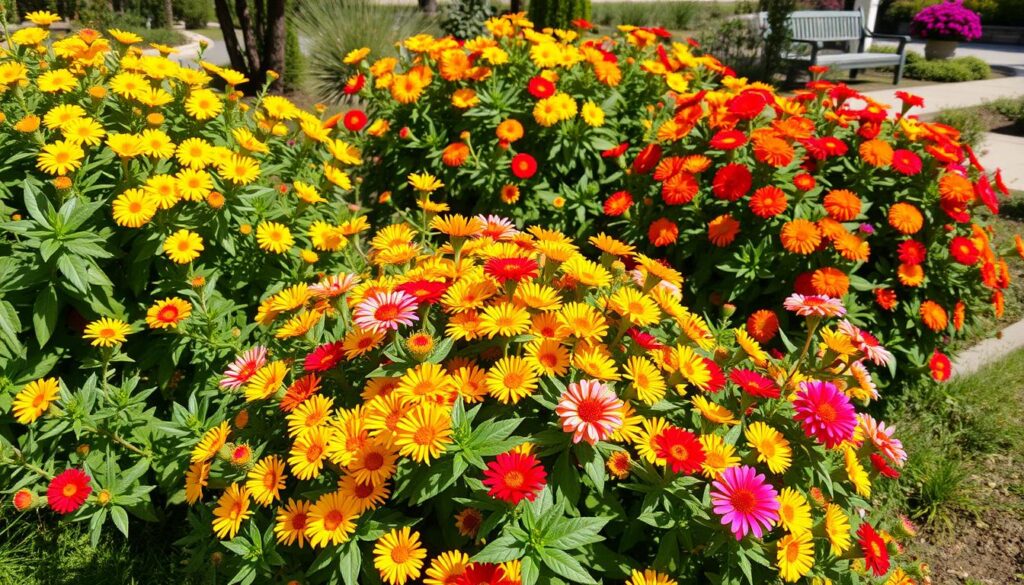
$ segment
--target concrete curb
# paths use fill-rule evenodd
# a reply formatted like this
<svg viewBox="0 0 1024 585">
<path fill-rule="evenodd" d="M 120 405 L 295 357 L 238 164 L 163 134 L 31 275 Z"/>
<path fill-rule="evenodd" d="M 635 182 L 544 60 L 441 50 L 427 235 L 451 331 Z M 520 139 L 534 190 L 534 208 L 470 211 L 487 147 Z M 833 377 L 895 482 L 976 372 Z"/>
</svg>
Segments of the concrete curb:
<svg viewBox="0 0 1024 585">
<path fill-rule="evenodd" d="M 987 339 L 963 351 L 952 361 L 952 377 L 968 375 L 973 373 L 1024 346 L 1024 320 L 1021 320 L 996 333 L 995 337 Z"/>
</svg>

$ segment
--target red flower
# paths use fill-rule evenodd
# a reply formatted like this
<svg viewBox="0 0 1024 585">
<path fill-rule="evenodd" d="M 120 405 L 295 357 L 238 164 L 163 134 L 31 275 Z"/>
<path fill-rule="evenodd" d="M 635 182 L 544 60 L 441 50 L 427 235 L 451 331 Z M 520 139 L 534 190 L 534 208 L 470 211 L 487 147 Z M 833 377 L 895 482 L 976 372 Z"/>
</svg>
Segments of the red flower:
<svg viewBox="0 0 1024 585">
<path fill-rule="evenodd" d="M 892 479 L 896 479 L 900 477 L 900 472 L 889 466 L 885 458 L 877 453 L 871 453 L 869 457 L 874 468 L 883 476 Z"/>
<path fill-rule="evenodd" d="M 746 135 L 742 132 L 737 130 L 721 130 L 712 137 L 710 144 L 714 149 L 727 150 L 734 149 L 742 146 L 746 143 L 747 139 Z"/>
<path fill-rule="evenodd" d="M 939 206 L 945 214 L 958 223 L 965 223 L 969 221 L 971 216 L 966 204 L 948 200 L 939 200 Z"/>
<path fill-rule="evenodd" d="M 606 150 L 602 151 L 601 156 L 604 158 L 615 158 L 620 156 L 625 153 L 629 146 L 628 142 L 623 142 L 617 146 Z"/>
<path fill-rule="evenodd" d="M 514 155 L 511 161 L 511 170 L 513 175 L 520 179 L 526 180 L 532 177 L 536 173 L 538 166 L 535 158 L 525 152 Z"/>
<path fill-rule="evenodd" d="M 895 96 L 903 102 L 904 106 L 908 108 L 913 107 L 923 107 L 925 102 L 922 97 L 902 91 L 896 91 Z"/>
<path fill-rule="evenodd" d="M 785 211 L 787 207 L 787 198 L 784 192 L 779 188 L 773 185 L 769 185 L 756 190 L 754 194 L 749 201 L 749 205 L 753 213 L 758 216 L 767 219 L 778 215 Z"/>
<path fill-rule="evenodd" d="M 888 550 L 885 542 L 877 532 L 865 521 L 858 529 L 859 545 L 865 557 L 865 565 L 877 576 L 885 575 L 888 571 L 890 566 Z"/>
<path fill-rule="evenodd" d="M 498 564 L 474 562 L 467 566 L 463 572 L 454 578 L 453 585 L 512 585 L 519 582 L 508 579 L 503 568 Z"/>
<path fill-rule="evenodd" d="M 766 106 L 773 102 L 771 94 L 763 90 L 753 89 L 749 89 L 742 92 L 738 95 L 730 99 L 726 103 L 726 109 L 732 114 L 742 119 L 751 119 L 756 117 L 764 110 Z"/>
<path fill-rule="evenodd" d="M 350 95 L 357 93 L 362 89 L 365 83 L 365 76 L 361 73 L 351 77 L 347 80 L 343 90 L 345 94 Z"/>
<path fill-rule="evenodd" d="M 510 257 L 512 258 L 494 258 L 487 260 L 484 266 L 484 272 L 502 283 L 511 280 L 518 283 L 525 279 L 537 277 L 539 265 L 534 259 L 526 258 Z"/>
<path fill-rule="evenodd" d="M 47 500 L 50 507 L 55 511 L 61 514 L 69 514 L 79 509 L 93 490 L 89 484 L 91 479 L 84 471 L 74 468 L 70 468 L 56 476 L 50 483 L 47 490 Z"/>
<path fill-rule="evenodd" d="M 922 162 L 919 156 L 915 153 L 909 150 L 903 149 L 894 150 L 893 156 L 892 167 L 900 173 L 905 175 L 912 176 L 918 174 L 922 168 Z"/>
<path fill-rule="evenodd" d="M 951 375 L 951 370 L 952 364 L 948 357 L 935 349 L 928 365 L 931 375 L 934 380 L 942 382 L 948 380 Z"/>
<path fill-rule="evenodd" d="M 639 175 L 648 173 L 654 169 L 661 157 L 662 151 L 661 147 L 656 144 L 649 144 L 638 153 L 632 164 L 632 169 L 634 173 Z"/>
<path fill-rule="evenodd" d="M 730 372 L 729 377 L 731 381 L 739 386 L 748 394 L 755 397 L 768 398 L 779 398 L 781 394 L 780 390 L 771 379 L 752 370 L 744 369 L 735 369 Z"/>
<path fill-rule="evenodd" d="M 659 218 L 650 224 L 648 234 L 649 239 L 652 244 L 657 247 L 667 246 L 673 243 L 677 240 L 679 231 L 677 225 L 667 218 Z"/>
<path fill-rule="evenodd" d="M 768 309 L 762 309 L 754 312 L 749 316 L 746 325 L 746 329 L 749 335 L 760 343 L 768 343 L 774 338 L 779 329 L 779 322 L 777 314 L 773 311 Z"/>
<path fill-rule="evenodd" d="M 635 201 L 629 192 L 625 191 L 619 191 L 609 196 L 604 203 L 603 209 L 605 214 L 609 216 L 615 217 L 623 215 Z"/>
<path fill-rule="evenodd" d="M 659 342 L 655 336 L 649 333 L 639 330 L 635 327 L 631 327 L 626 332 L 635 342 L 643 348 L 649 350 L 660 349 L 666 347 Z"/>
<path fill-rule="evenodd" d="M 847 152 L 848 148 L 844 142 L 834 137 L 825 137 L 804 139 L 800 141 L 815 160 L 824 160 L 832 156 L 842 156 Z"/>
<path fill-rule="evenodd" d="M 898 253 L 898 257 L 902 263 L 910 265 L 918 265 L 923 263 L 926 258 L 927 250 L 923 243 L 911 239 L 904 241 L 899 244 L 897 249 Z"/>
<path fill-rule="evenodd" d="M 671 426 L 662 431 L 655 439 L 656 454 L 659 458 L 667 460 L 667 464 L 675 473 L 692 474 L 700 470 L 706 456 L 700 443 L 695 434 L 689 431 Z"/>
<path fill-rule="evenodd" d="M 752 175 L 750 170 L 744 165 L 737 163 L 730 163 L 720 168 L 716 173 L 712 183 L 712 191 L 715 197 L 730 201 L 735 201 L 743 197 L 748 192 L 752 185 Z"/>
<path fill-rule="evenodd" d="M 395 287 L 395 290 L 404 292 L 416 298 L 417 302 L 421 304 L 432 304 L 437 302 L 444 294 L 448 288 L 448 284 L 442 281 L 427 280 L 423 279 L 406 282 Z"/>
<path fill-rule="evenodd" d="M 813 272 L 804 272 L 797 276 L 794 282 L 794 292 L 805 296 L 816 295 L 816 290 L 813 284 Z"/>
<path fill-rule="evenodd" d="M 357 108 L 349 111 L 344 115 L 344 120 L 343 122 L 346 129 L 353 132 L 357 132 L 366 126 L 367 121 L 367 117 L 365 113 Z"/>
<path fill-rule="evenodd" d="M 874 290 L 876 299 L 876 303 L 883 309 L 888 311 L 894 308 L 898 301 L 896 293 L 892 289 L 884 288 L 878 288 Z"/>
<path fill-rule="evenodd" d="M 538 75 L 533 77 L 529 80 L 527 88 L 529 93 L 534 97 L 538 99 L 542 99 L 552 96 L 555 92 L 556 89 L 554 83 L 545 78 Z"/>
<path fill-rule="evenodd" d="M 958 236 L 953 238 L 950 245 L 950 252 L 953 258 L 958 262 L 965 265 L 974 265 L 980 260 L 980 253 L 971 239 L 963 236 Z"/>
<path fill-rule="evenodd" d="M 704 389 L 706 392 L 713 393 L 719 392 L 725 385 L 726 381 L 724 374 L 716 362 L 708 358 L 702 358 L 705 369 L 709 372 L 710 378 Z"/>
<path fill-rule="evenodd" d="M 497 456 L 494 461 L 490 462 L 484 472 L 484 485 L 489 488 L 489 495 L 514 505 L 525 499 L 532 502 L 546 484 L 546 472 L 533 454 L 525 454 L 517 452 L 506 452 Z"/>
<path fill-rule="evenodd" d="M 316 371 L 320 372 L 330 370 L 340 363 L 344 356 L 343 343 L 339 341 L 320 345 L 307 355 L 304 362 L 304 367 L 306 371 Z"/>
<path fill-rule="evenodd" d="M 806 173 L 802 173 L 794 176 L 794 185 L 799 189 L 803 191 L 808 191 L 814 188 L 817 183 L 812 175 Z"/>
<path fill-rule="evenodd" d="M 994 190 L 987 176 L 982 174 L 974 187 L 975 194 L 989 209 L 994 214 L 999 214 L 999 204 Z"/>
<path fill-rule="evenodd" d="M 594 29 L 594 25 L 587 20 L 582 18 L 571 21 L 571 24 L 576 28 L 589 31 Z"/>
</svg>

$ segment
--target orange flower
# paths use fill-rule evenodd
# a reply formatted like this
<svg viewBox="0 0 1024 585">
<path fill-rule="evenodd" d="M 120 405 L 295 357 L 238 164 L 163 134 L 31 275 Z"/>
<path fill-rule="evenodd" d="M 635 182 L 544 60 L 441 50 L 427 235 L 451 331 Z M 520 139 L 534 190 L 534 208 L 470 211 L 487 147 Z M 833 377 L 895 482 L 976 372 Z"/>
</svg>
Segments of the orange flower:
<svg viewBox="0 0 1024 585">
<path fill-rule="evenodd" d="M 459 167 L 466 161 L 469 155 L 469 147 L 464 143 L 458 141 L 447 146 L 442 153 L 442 160 L 444 164 L 450 167 Z"/>
<path fill-rule="evenodd" d="M 853 233 L 844 232 L 836 237 L 834 241 L 835 248 L 840 254 L 844 258 L 851 261 L 860 262 L 866 261 L 870 255 L 870 244 Z"/>
<path fill-rule="evenodd" d="M 693 200 L 699 190 L 699 186 L 696 179 L 692 174 L 685 172 L 679 172 L 666 179 L 662 184 L 662 196 L 666 204 L 671 205 L 682 205 L 688 203 Z"/>
<path fill-rule="evenodd" d="M 793 161 L 795 154 L 793 147 L 786 141 L 776 137 L 760 135 L 754 141 L 754 154 L 758 161 L 778 168 L 787 166 Z"/>
<path fill-rule="evenodd" d="M 887 167 L 892 163 L 894 154 L 893 148 L 885 141 L 878 139 L 874 139 L 863 142 L 859 148 L 859 152 L 862 159 L 869 164 L 875 167 Z"/>
<path fill-rule="evenodd" d="M 679 231 L 677 225 L 667 218 L 660 218 L 651 223 L 648 233 L 648 237 L 652 244 L 658 247 L 666 246 L 673 243 L 677 240 Z"/>
<path fill-rule="evenodd" d="M 841 298 L 848 292 L 849 286 L 849 279 L 845 273 L 841 270 L 833 267 L 823 267 L 814 271 L 811 280 L 813 286 L 817 294 L 828 296 L 835 298 Z"/>
<path fill-rule="evenodd" d="M 708 235 L 709 239 L 715 246 L 724 247 L 732 243 L 739 231 L 740 224 L 728 214 L 723 214 L 710 221 L 708 225 Z"/>
<path fill-rule="evenodd" d="M 611 87 L 615 87 L 621 82 L 622 76 L 622 72 L 616 63 L 610 61 L 600 60 L 593 63 L 595 75 L 600 82 Z"/>
<path fill-rule="evenodd" d="M 1015 247 L 1018 254 L 1024 260 L 1024 240 L 1018 233 L 1014 238 Z"/>
<path fill-rule="evenodd" d="M 751 209 L 754 214 L 764 218 L 770 218 L 780 214 L 786 210 L 787 204 L 787 198 L 784 192 L 779 188 L 775 186 L 765 186 L 756 190 L 752 196 L 749 203 Z"/>
<path fill-rule="evenodd" d="M 898 268 L 897 273 L 898 279 L 904 286 L 913 287 L 918 287 L 923 283 L 924 277 L 924 272 L 923 267 L 919 264 L 911 264 L 901 263 Z"/>
<path fill-rule="evenodd" d="M 954 308 L 953 315 L 953 323 L 955 331 L 959 331 L 964 327 L 966 306 L 962 300 L 958 300 Z"/>
<path fill-rule="evenodd" d="M 829 192 L 824 198 L 824 206 L 828 214 L 834 219 L 841 222 L 853 220 L 861 213 L 861 201 L 858 196 L 851 191 L 844 189 L 837 189 Z"/>
<path fill-rule="evenodd" d="M 822 235 L 816 224 L 806 219 L 795 219 L 784 224 L 781 233 L 782 244 L 788 252 L 804 255 L 812 254 L 822 241 Z"/>
<path fill-rule="evenodd" d="M 1005 298 L 1004 294 L 1001 290 L 997 290 L 993 292 L 992 302 L 996 317 L 1000 318 L 1004 315 L 1005 309 Z"/>
<path fill-rule="evenodd" d="M 914 205 L 900 202 L 893 205 L 890 209 L 888 215 L 888 221 L 890 226 L 904 234 L 910 235 L 919 231 L 923 226 L 924 219 L 921 213 Z"/>
<path fill-rule="evenodd" d="M 515 203 L 519 200 L 520 194 L 519 188 L 517 186 L 510 184 L 506 184 L 501 189 L 500 193 L 502 201 L 507 204 L 511 204 Z"/>
<path fill-rule="evenodd" d="M 824 238 L 834 241 L 835 240 L 843 235 L 848 233 L 845 227 L 839 222 L 830 217 L 825 217 L 817 221 L 818 228 L 821 230 Z"/>
<path fill-rule="evenodd" d="M 938 332 L 944 330 L 948 324 L 948 316 L 946 310 L 940 305 L 934 301 L 930 300 L 926 300 L 921 304 L 920 313 L 922 320 L 927 327 L 933 331 Z"/>
<path fill-rule="evenodd" d="M 895 307 L 898 301 L 896 293 L 892 289 L 884 288 L 878 288 L 874 290 L 876 299 L 876 303 L 885 310 L 890 311 Z"/>
<path fill-rule="evenodd" d="M 974 199 L 974 189 L 972 183 L 966 178 L 960 175 L 953 173 L 946 173 L 940 178 L 938 188 L 941 199 L 946 202 L 959 203 L 968 203 Z"/>
<path fill-rule="evenodd" d="M 777 333 L 779 328 L 779 323 L 778 318 L 775 312 L 767 309 L 763 309 L 753 312 L 747 321 L 746 326 L 747 333 L 760 343 L 765 344 L 772 340 Z"/>
</svg>

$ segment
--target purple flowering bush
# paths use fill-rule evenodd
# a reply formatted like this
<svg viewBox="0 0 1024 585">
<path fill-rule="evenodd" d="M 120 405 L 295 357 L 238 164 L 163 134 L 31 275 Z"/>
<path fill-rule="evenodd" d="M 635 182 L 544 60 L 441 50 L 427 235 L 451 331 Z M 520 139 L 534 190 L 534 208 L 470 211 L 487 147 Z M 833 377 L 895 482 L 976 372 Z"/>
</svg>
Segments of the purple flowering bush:
<svg viewBox="0 0 1024 585">
<path fill-rule="evenodd" d="M 962 0 L 952 0 L 923 8 L 914 17 L 911 23 L 910 34 L 926 39 L 970 41 L 980 38 L 982 33 L 981 20 L 977 13 L 963 6 Z"/>
</svg>

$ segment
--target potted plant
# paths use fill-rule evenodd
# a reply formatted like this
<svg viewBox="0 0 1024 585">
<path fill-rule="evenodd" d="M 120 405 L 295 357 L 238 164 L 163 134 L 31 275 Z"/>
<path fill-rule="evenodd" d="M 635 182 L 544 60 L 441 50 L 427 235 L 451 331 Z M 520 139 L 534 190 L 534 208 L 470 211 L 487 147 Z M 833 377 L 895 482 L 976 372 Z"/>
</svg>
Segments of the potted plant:
<svg viewBox="0 0 1024 585">
<path fill-rule="evenodd" d="M 929 60 L 950 58 L 954 55 L 958 42 L 975 40 L 981 36 L 982 30 L 979 14 L 963 6 L 962 0 L 952 0 L 925 7 L 914 16 L 910 29 L 911 34 L 926 40 L 925 55 Z"/>
</svg>

